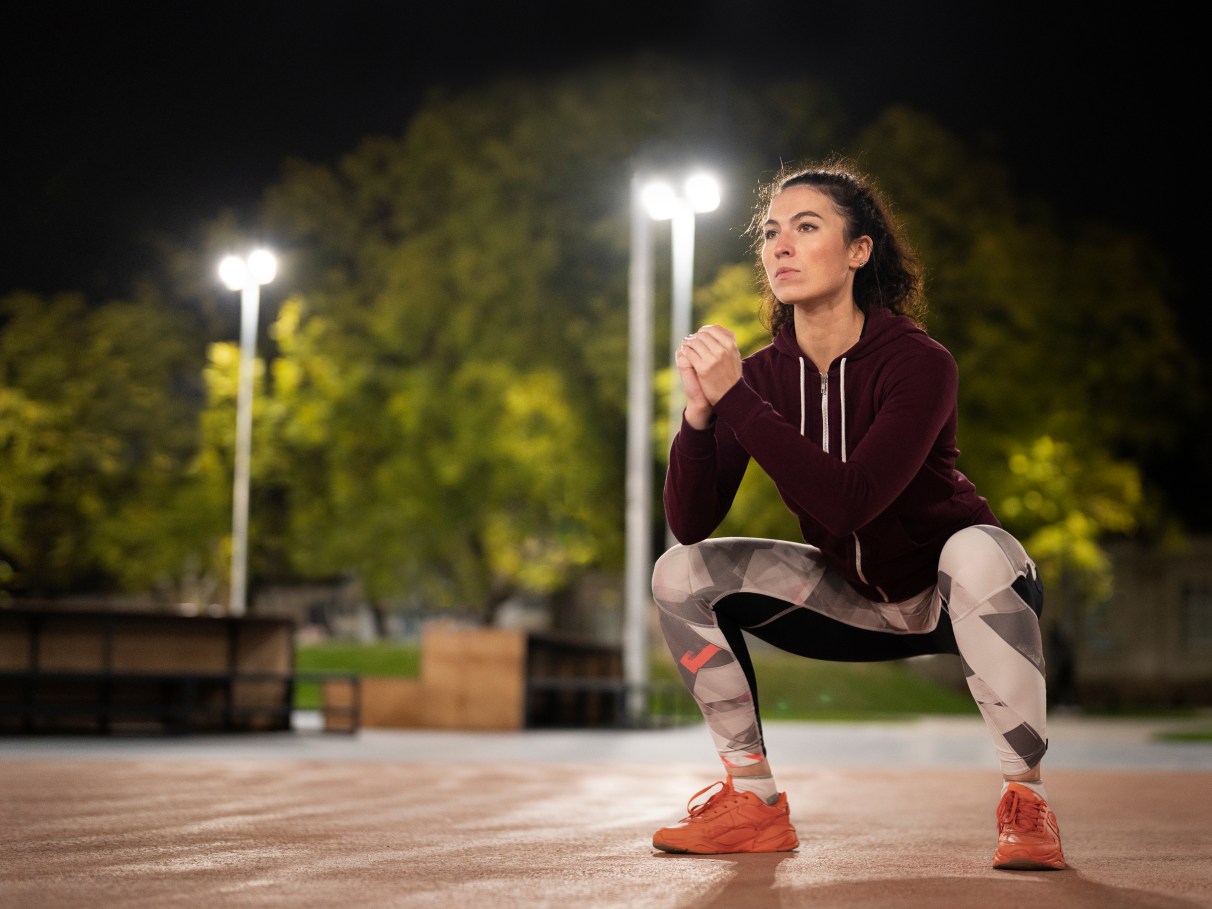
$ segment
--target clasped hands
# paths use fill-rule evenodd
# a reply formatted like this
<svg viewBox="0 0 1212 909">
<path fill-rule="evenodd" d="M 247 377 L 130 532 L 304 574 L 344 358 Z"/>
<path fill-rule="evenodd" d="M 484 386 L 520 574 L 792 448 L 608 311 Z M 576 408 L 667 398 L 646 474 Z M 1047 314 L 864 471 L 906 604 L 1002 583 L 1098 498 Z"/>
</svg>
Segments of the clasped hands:
<svg viewBox="0 0 1212 909">
<path fill-rule="evenodd" d="M 706 325 L 684 338 L 675 355 L 675 359 L 686 398 L 686 420 L 695 429 L 704 429 L 708 426 L 716 403 L 742 376 L 741 358 L 733 332 L 719 325 Z"/>
</svg>

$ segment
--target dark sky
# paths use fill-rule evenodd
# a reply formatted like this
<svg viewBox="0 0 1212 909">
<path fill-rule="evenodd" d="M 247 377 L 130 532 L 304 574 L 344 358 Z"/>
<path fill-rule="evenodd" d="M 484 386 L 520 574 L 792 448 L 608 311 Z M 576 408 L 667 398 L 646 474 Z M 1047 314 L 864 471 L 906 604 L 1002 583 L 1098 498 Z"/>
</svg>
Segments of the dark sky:
<svg viewBox="0 0 1212 909">
<path fill-rule="evenodd" d="M 146 231 L 178 232 L 229 207 L 248 209 L 275 179 L 286 156 L 330 162 L 371 134 L 397 135 L 429 86 L 464 87 L 503 73 L 542 74 L 643 48 L 743 64 L 774 79 L 799 73 L 831 83 L 859 123 L 893 103 L 908 103 L 971 141 L 992 137 L 1022 192 L 1052 199 L 1063 216 L 1104 219 L 1159 238 L 1179 261 L 1194 259 L 1194 239 L 1180 240 L 1170 222 L 1195 206 L 1186 193 L 1190 125 L 1202 105 L 1188 88 L 1194 67 L 1184 49 L 1194 43 L 1194 29 L 1151 9 L 1148 21 L 1117 19 L 1103 7 L 1088 14 L 1064 13 L 1062 4 L 968 2 L 820 4 L 803 0 L 715 2 L 508 3 L 275 0 L 105 0 L 17 0 L 0 13 L 0 96 L 3 100 L 0 292 L 20 287 L 120 295 L 140 252 L 136 235 Z"/>
</svg>

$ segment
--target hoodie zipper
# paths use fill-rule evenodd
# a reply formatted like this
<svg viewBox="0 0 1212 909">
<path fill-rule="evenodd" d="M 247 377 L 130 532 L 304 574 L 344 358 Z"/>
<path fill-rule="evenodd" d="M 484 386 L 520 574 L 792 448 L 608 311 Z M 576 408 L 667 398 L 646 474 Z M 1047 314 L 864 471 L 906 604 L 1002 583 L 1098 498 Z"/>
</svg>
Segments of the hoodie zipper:
<svg viewBox="0 0 1212 909">
<path fill-rule="evenodd" d="M 822 432 L 821 444 L 823 450 L 828 453 L 830 451 L 829 434 L 828 393 L 828 373 L 820 373 L 820 381 Z"/>
</svg>

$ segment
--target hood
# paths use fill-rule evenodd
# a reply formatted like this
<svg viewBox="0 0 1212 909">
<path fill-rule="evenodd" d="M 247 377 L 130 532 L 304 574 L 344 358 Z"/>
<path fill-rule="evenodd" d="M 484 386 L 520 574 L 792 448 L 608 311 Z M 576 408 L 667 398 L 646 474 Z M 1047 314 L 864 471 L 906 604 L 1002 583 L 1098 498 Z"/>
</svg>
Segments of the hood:
<svg viewBox="0 0 1212 909">
<path fill-rule="evenodd" d="M 926 334 L 910 317 L 894 314 L 883 308 L 876 308 L 867 314 L 863 330 L 859 339 L 843 356 L 846 360 L 853 361 L 877 351 L 905 335 L 915 333 Z M 794 321 L 785 326 L 772 343 L 778 353 L 798 360 L 802 355 L 796 335 Z M 832 364 L 821 364 L 825 369 Z"/>
</svg>

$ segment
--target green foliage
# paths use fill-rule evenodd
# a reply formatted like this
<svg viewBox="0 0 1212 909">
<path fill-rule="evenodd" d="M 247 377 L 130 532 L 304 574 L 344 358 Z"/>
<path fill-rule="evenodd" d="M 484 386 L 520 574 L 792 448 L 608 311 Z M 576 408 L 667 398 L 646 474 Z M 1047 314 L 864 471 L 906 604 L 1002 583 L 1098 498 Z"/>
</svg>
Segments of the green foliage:
<svg viewBox="0 0 1212 909">
<path fill-rule="evenodd" d="M 80 295 L 63 294 L 48 300 L 17 292 L 0 301 L 0 476 L 0 552 L 12 567 L 4 586 L 12 590 L 50 595 L 88 584 L 138 591 L 171 584 L 173 577 L 206 550 L 208 540 L 195 524 L 199 515 L 187 511 L 194 493 L 184 482 L 196 444 L 196 422 L 202 399 L 196 390 L 200 353 L 193 350 L 186 321 L 153 299 L 89 307 Z"/>
<path fill-rule="evenodd" d="M 329 328 L 322 318 L 305 324 L 299 300 L 287 304 L 273 330 L 282 352 L 274 366 L 275 382 L 267 402 L 266 422 L 280 440 L 276 456 L 290 481 L 290 547 L 300 572 L 356 572 L 373 598 L 392 602 L 414 592 L 436 607 L 495 604 L 517 589 L 549 593 L 566 584 L 570 575 L 600 559 L 615 511 L 601 507 L 614 478 L 562 375 L 551 368 L 524 370 L 499 361 L 472 358 L 449 369 L 429 358 L 342 373 L 330 346 L 316 343 Z"/>
<path fill-rule="evenodd" d="M 1040 567 L 1046 589 L 1063 587 L 1080 593 L 1080 601 L 1088 604 L 1104 600 L 1110 593 L 1111 564 L 1097 541 L 1106 537 L 1132 534 L 1137 528 L 1144 502 L 1140 474 L 1134 464 L 1112 461 L 1105 452 L 1095 450 L 1080 456 L 1072 445 L 1045 436 L 1015 447 L 1010 454 L 1008 473 L 994 475 L 998 481 L 989 493 L 995 509 L 1007 524 L 1018 528 L 1024 543 Z"/>
</svg>

